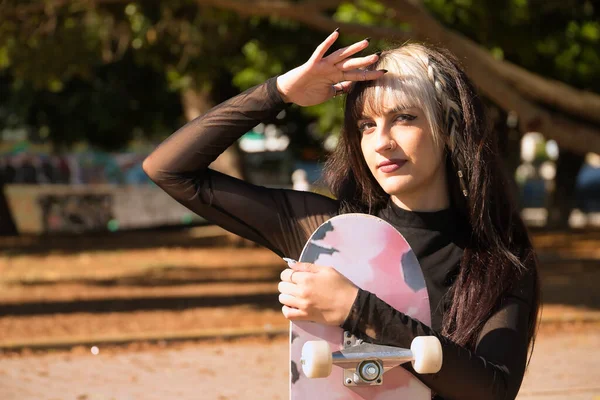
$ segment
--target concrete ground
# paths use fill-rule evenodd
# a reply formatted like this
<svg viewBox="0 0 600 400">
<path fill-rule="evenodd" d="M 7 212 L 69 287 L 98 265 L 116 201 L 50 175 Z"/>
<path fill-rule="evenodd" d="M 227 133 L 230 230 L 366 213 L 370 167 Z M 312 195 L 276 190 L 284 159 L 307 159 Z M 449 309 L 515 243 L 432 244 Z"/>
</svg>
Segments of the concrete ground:
<svg viewBox="0 0 600 400">
<path fill-rule="evenodd" d="M 87 348 L 79 348 L 68 352 L 16 355 L 0 360 L 0 399 L 7 400 L 153 400 L 176 399 L 182 400 L 287 399 L 287 375 L 288 351 L 286 337 L 272 339 L 244 339 L 233 342 L 210 342 L 143 346 L 139 348 L 100 348 L 96 356 Z M 518 399 L 563 400 L 600 400 L 600 327 L 591 324 L 571 331 L 540 332 L 535 351 Z"/>
<path fill-rule="evenodd" d="M 272 254 L 258 249 L 209 249 L 195 247 L 189 234 L 190 248 L 176 247 L 155 248 L 144 242 L 116 248 L 114 242 L 101 244 L 107 248 L 90 252 L 88 243 L 79 243 L 82 249 L 72 249 L 74 243 L 65 243 L 61 252 L 59 243 L 18 247 L 13 243 L 4 243 L 5 253 L 0 259 L 0 349 L 10 342 L 34 343 L 43 339 L 57 342 L 81 338 L 88 342 L 103 343 L 99 339 L 118 334 L 124 337 L 153 333 L 164 339 L 168 333 L 184 333 L 199 327 L 215 329 L 275 326 L 281 319 L 274 289 L 282 262 Z M 39 400 L 288 399 L 288 352 L 286 338 L 281 336 L 272 340 L 256 338 L 231 341 L 213 340 L 197 342 L 150 344 L 142 342 L 120 347 L 100 345 L 96 355 L 82 345 L 66 352 L 46 346 L 44 351 L 26 351 L 16 354 L 0 351 L 0 400 Z M 518 399 L 547 400 L 600 400 L 600 297 L 598 287 L 600 280 L 600 232 L 580 233 L 573 232 L 563 235 L 537 233 L 534 240 L 541 251 L 545 309 L 535 351 Z M 173 243 L 180 243 L 184 238 L 178 237 Z"/>
</svg>

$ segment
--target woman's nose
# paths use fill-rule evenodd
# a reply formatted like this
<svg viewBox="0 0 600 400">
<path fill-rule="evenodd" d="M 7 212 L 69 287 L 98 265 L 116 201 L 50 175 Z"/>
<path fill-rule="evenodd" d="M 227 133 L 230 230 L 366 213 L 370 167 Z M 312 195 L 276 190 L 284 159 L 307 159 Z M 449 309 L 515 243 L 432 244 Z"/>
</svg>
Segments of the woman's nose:
<svg viewBox="0 0 600 400">
<path fill-rule="evenodd" d="M 377 128 L 376 133 L 375 131 L 376 137 L 376 146 L 375 150 L 378 152 L 383 152 L 391 149 L 392 145 L 392 139 L 389 130 L 383 127 L 381 128 Z"/>
</svg>

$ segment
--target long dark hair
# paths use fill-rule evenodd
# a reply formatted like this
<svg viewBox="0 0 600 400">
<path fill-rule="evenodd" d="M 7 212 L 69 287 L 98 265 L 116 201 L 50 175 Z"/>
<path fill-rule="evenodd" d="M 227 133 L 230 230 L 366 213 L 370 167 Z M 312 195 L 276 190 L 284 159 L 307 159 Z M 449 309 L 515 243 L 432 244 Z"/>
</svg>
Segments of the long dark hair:
<svg viewBox="0 0 600 400">
<path fill-rule="evenodd" d="M 531 310 L 529 329 L 529 344 L 534 337 L 538 321 L 539 291 L 537 263 L 530 238 L 511 194 L 497 146 L 497 137 L 485 115 L 485 107 L 468 78 L 453 56 L 446 51 L 419 44 L 408 44 L 382 53 L 378 62 L 369 68 L 388 68 L 385 78 L 375 81 L 355 83 L 346 99 L 344 124 L 338 145 L 325 164 L 325 179 L 345 212 L 363 212 L 373 214 L 387 205 L 389 198 L 369 171 L 362 154 L 357 122 L 365 107 L 375 108 L 383 100 L 380 96 L 394 92 L 409 92 L 399 95 L 408 102 L 418 103 L 428 117 L 434 136 L 445 148 L 447 177 L 451 206 L 470 227 L 471 237 L 463 253 L 460 269 L 450 289 L 451 307 L 444 315 L 442 333 L 458 344 L 474 348 L 482 327 L 499 305 L 501 297 L 523 279 L 533 276 L 535 294 Z"/>
</svg>

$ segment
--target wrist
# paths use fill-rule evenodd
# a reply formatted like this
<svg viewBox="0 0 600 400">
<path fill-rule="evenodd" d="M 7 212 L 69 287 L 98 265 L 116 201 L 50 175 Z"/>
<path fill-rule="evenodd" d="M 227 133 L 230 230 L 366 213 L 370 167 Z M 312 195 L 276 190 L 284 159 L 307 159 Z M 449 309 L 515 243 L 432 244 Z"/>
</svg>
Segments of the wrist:
<svg viewBox="0 0 600 400">
<path fill-rule="evenodd" d="M 349 289 L 346 297 L 345 295 L 344 310 L 345 312 L 342 314 L 338 325 L 341 326 L 346 322 L 349 316 L 350 316 L 358 295 L 359 289 L 357 286 L 353 285 Z"/>
<path fill-rule="evenodd" d="M 284 81 L 283 75 L 281 75 L 276 78 L 276 86 L 279 93 L 282 99 L 285 103 L 290 103 L 289 97 L 287 96 L 287 92 L 283 84 L 283 79 Z"/>
</svg>

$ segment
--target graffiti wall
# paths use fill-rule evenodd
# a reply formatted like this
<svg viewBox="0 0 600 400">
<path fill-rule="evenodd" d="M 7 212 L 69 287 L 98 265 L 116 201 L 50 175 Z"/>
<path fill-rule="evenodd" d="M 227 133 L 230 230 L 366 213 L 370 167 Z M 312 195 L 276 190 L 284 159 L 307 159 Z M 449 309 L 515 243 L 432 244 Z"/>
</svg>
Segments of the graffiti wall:
<svg viewBox="0 0 600 400">
<path fill-rule="evenodd" d="M 110 231 L 147 228 L 161 226 L 201 223 L 204 220 L 175 201 L 159 188 L 154 185 L 109 185 L 105 184 L 87 185 L 20 185 L 12 184 L 5 186 L 5 193 L 19 232 L 27 234 L 78 233 L 98 231 Z"/>
<path fill-rule="evenodd" d="M 43 154 L 22 151 L 1 155 L 0 160 L 0 172 L 5 183 L 5 194 L 19 232 L 32 234 L 75 233 L 147 228 L 168 225 L 191 224 L 202 220 L 168 196 L 151 182 L 142 169 L 142 163 L 147 154 L 133 153 L 109 153 L 93 151 L 60 155 Z"/>
<path fill-rule="evenodd" d="M 5 154 L 0 157 L 0 172 L 3 176 L 6 183 L 13 184 L 68 184 L 72 185 L 85 184 L 149 184 L 150 181 L 142 169 L 142 163 L 147 154 L 131 153 L 110 153 L 92 151 L 87 152 L 59 155 L 23 152 L 12 154 Z"/>
<path fill-rule="evenodd" d="M 113 206 L 113 196 L 110 194 L 97 194 L 89 193 L 87 194 L 42 194 L 37 196 L 37 201 L 40 208 L 40 220 L 41 229 L 42 233 L 64 232 L 78 233 L 88 231 L 99 231 L 108 229 L 111 223 L 114 219 Z"/>
</svg>

